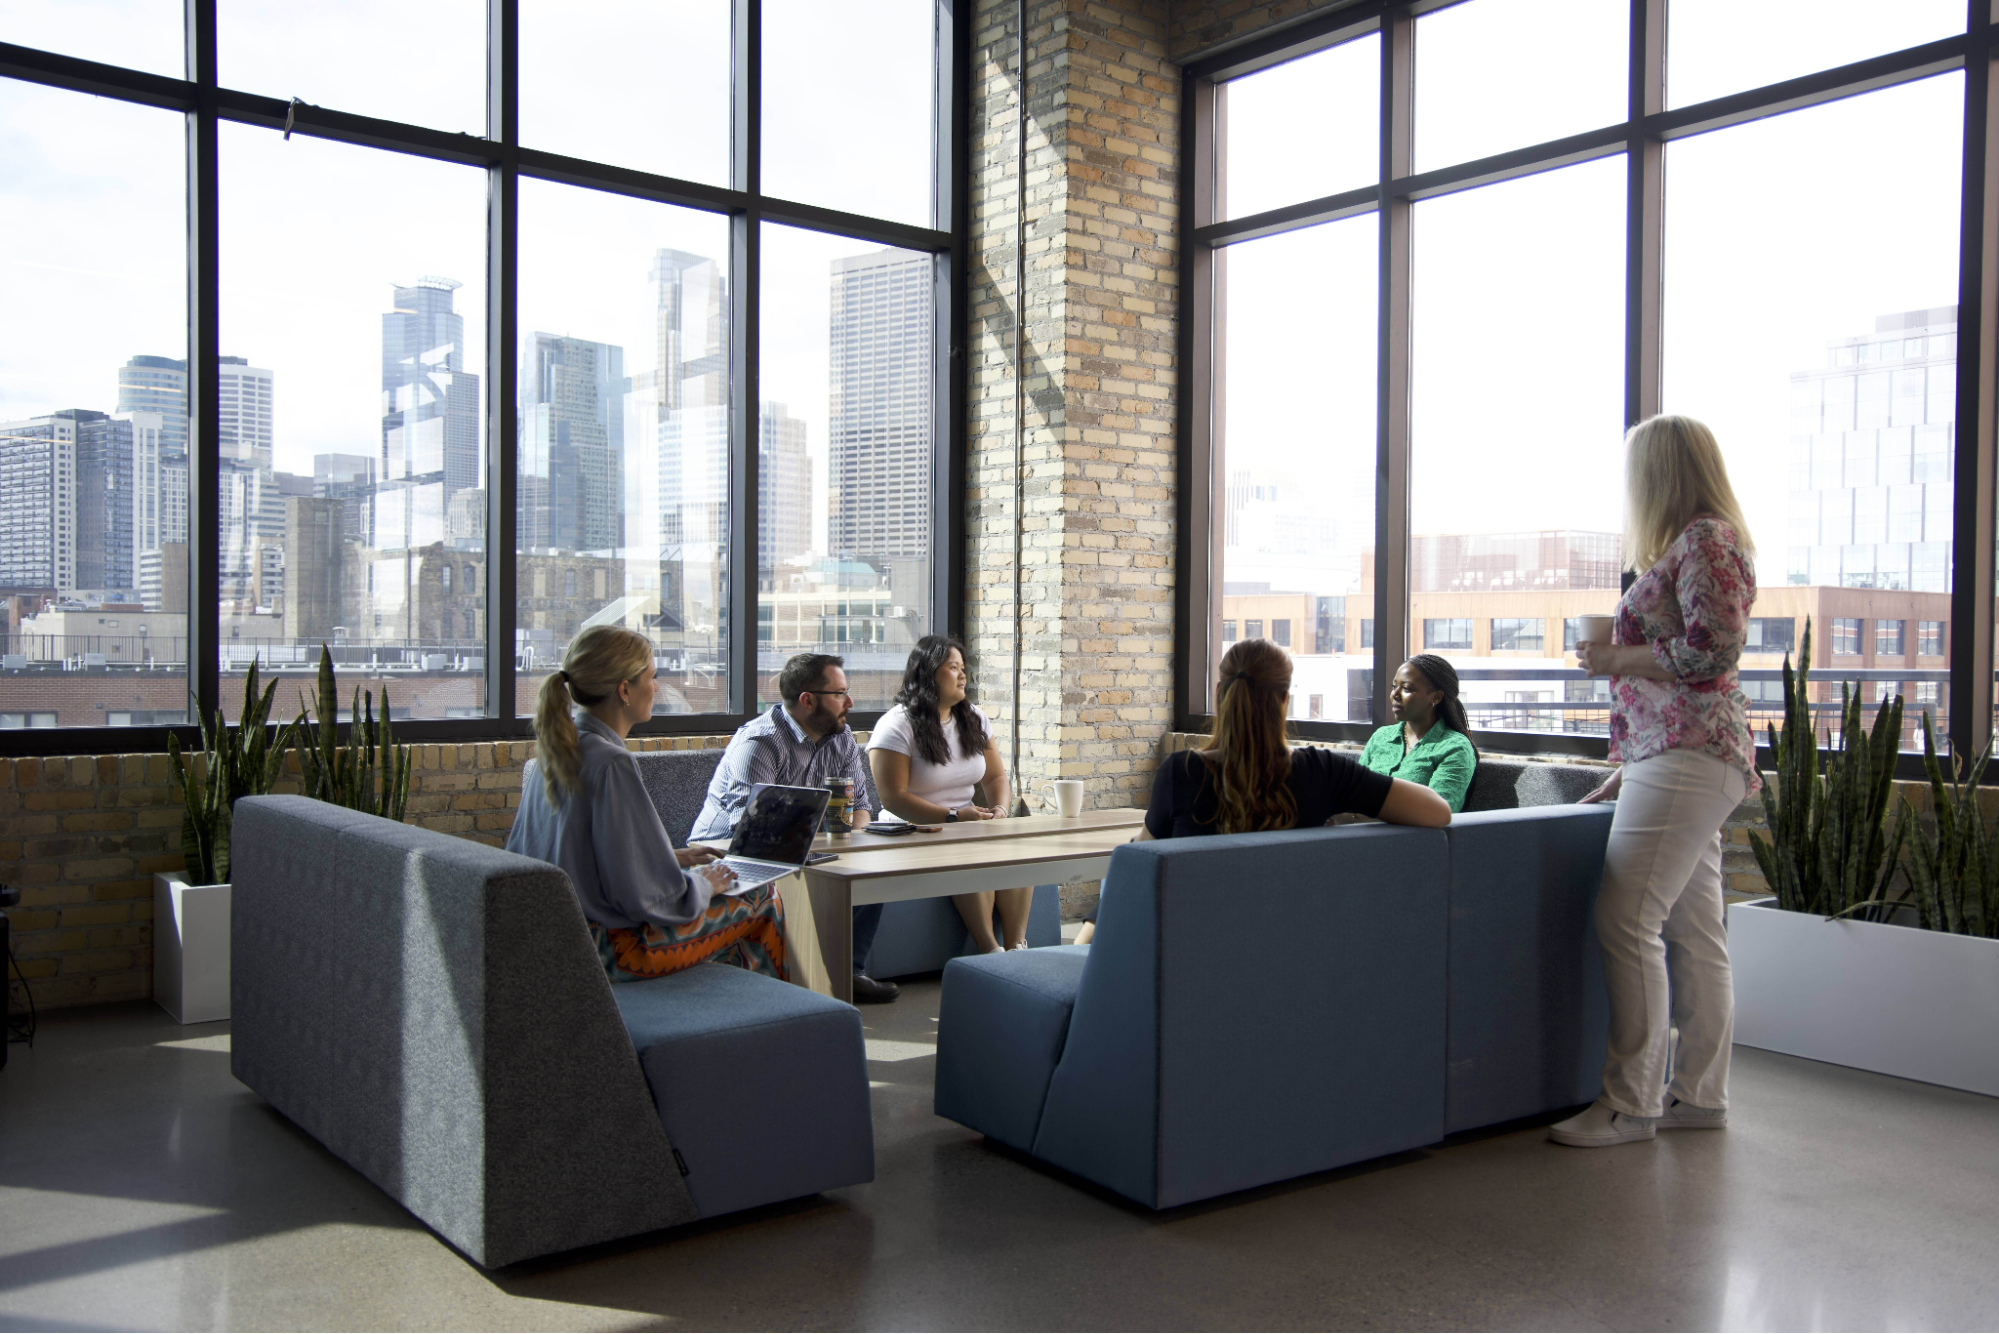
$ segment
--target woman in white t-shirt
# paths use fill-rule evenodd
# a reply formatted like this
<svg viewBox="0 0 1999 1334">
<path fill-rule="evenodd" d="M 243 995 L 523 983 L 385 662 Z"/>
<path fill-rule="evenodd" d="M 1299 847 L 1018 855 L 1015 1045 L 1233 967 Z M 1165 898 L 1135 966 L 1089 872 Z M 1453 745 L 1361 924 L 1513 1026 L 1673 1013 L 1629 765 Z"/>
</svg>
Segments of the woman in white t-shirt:
<svg viewBox="0 0 1999 1334">
<path fill-rule="evenodd" d="M 967 699 L 967 672 L 964 644 L 952 637 L 931 634 L 920 639 L 910 655 L 895 705 L 883 714 L 872 731 L 868 754 L 878 798 L 886 810 L 911 822 L 929 824 L 1005 818 L 1007 785 L 1004 766 L 985 713 Z M 952 898 L 968 929 L 975 953 L 1023 948 L 1033 891 L 1029 888 L 961 894 Z M 995 907 L 1001 924 L 997 936 L 993 926 Z"/>
</svg>

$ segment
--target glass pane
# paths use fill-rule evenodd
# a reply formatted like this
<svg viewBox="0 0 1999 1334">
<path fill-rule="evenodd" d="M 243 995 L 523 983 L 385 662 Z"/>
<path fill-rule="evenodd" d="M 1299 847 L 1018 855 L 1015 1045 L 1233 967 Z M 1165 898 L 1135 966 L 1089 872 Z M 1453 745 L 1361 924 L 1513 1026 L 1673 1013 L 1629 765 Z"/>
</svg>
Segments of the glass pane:
<svg viewBox="0 0 1999 1334">
<path fill-rule="evenodd" d="M 765 0 L 763 18 L 762 188 L 772 196 L 918 225 L 932 225 L 935 0 L 850 0 L 836 5 L 817 0 Z"/>
<path fill-rule="evenodd" d="M 1472 160 L 1625 121 L 1628 109 L 1628 5 L 1600 0 L 1471 0 L 1419 18 L 1416 25 L 1415 168 L 1423 171 Z"/>
<path fill-rule="evenodd" d="M 1225 166 L 1216 200 L 1216 218 L 1243 217 L 1295 202 L 1326 196 L 1373 183 L 1379 176 L 1379 36 L 1371 35 L 1221 85 L 1216 93 L 1225 135 L 1222 152 Z"/>
<path fill-rule="evenodd" d="M 1413 218 L 1415 266 L 1412 298 L 1411 617 L 1408 653 L 1437 652 L 1453 662 L 1473 727 L 1606 733 L 1608 690 L 1579 676 L 1566 626 L 1573 617 L 1611 612 L 1620 596 L 1626 172 L 1621 156 L 1417 203 Z"/>
<path fill-rule="evenodd" d="M 1671 143 L 1666 150 L 1664 401 L 1666 409 L 1699 417 L 1715 429 L 1758 549 L 1758 618 L 1791 622 L 1796 643 L 1811 618 L 1816 701 L 1836 707 L 1842 677 L 1860 688 L 1870 711 L 1882 688 L 1905 695 L 1906 743 L 1920 745 L 1920 712 L 1931 708 L 1942 731 L 1949 700 L 1942 653 L 1923 655 L 1920 632 L 1904 636 L 1905 653 L 1881 654 L 1873 625 L 1853 627 L 1851 656 L 1836 644 L 1835 620 L 1936 622 L 1946 645 L 1949 602 L 1963 76 L 1955 73 Z M 1783 650 L 1768 646 L 1743 656 L 1743 688 L 1761 705 L 1752 717 L 1776 718 Z M 1884 194 L 1851 189 L 1853 162 L 1893 161 L 1895 189 Z"/>
<path fill-rule="evenodd" d="M 842 655 L 856 709 L 880 710 L 892 702 L 913 643 L 931 630 L 932 490 L 935 474 L 935 259 L 927 253 L 882 248 L 849 238 L 771 225 L 764 227 L 760 357 L 758 674 L 761 707 L 777 700 L 776 676 L 786 658 L 803 651 Z"/>
<path fill-rule="evenodd" d="M 520 185 L 520 343 L 516 585 L 519 707 L 527 713 L 541 677 L 559 665 L 572 636 L 593 623 L 620 623 L 652 639 L 659 678 L 655 714 L 723 712 L 729 707 L 726 619 L 729 455 L 728 292 L 729 223 L 726 217 L 524 178 Z"/>
<path fill-rule="evenodd" d="M 486 128 L 486 6 L 483 0 L 344 0 L 338 5 L 299 4 L 294 0 L 217 0 L 218 78 L 224 87 L 315 104 L 347 112 L 482 136 Z"/>
<path fill-rule="evenodd" d="M 0 8 L 0 41 L 31 47 L 176 78 L 185 78 L 183 0 L 11 0 Z"/>
<path fill-rule="evenodd" d="M 524 0 L 520 7 L 520 130 L 523 144 L 539 149 L 717 185 L 730 184 L 731 5 L 725 0 Z"/>
<path fill-rule="evenodd" d="M 1791 0 L 1673 0 L 1667 11 L 1668 65 L 1667 106 L 1680 107 L 1831 68 L 1965 32 L 1965 0 Z"/>
<path fill-rule="evenodd" d="M 269 669 L 310 674 L 323 644 L 333 648 L 343 697 L 357 685 L 390 697 L 399 718 L 483 716 L 485 495 L 484 426 L 486 176 L 476 169 L 226 123 L 221 126 L 221 583 L 222 702 L 234 714 L 241 690 L 231 679 L 255 656 Z M 420 207 L 385 208 L 391 200 L 421 201 Z M 279 693 L 287 712 L 296 712 L 287 687 Z"/>
<path fill-rule="evenodd" d="M 187 517 L 184 118 L 174 113 L 0 79 L 0 148 L 11 168 L 0 175 L 0 264 L 11 318 L 0 322 L 0 728 L 145 724 L 186 720 Z"/>
<path fill-rule="evenodd" d="M 1217 338 L 1218 400 L 1223 406 L 1214 465 L 1224 500 L 1223 548 L 1215 581 L 1221 593 L 1214 661 L 1238 638 L 1267 638 L 1287 646 L 1294 660 L 1293 713 L 1298 719 L 1368 720 L 1372 663 L 1378 227 L 1372 214 L 1227 247 L 1216 254 L 1221 311 Z M 1198 707 L 1212 708 L 1210 692 Z"/>
</svg>

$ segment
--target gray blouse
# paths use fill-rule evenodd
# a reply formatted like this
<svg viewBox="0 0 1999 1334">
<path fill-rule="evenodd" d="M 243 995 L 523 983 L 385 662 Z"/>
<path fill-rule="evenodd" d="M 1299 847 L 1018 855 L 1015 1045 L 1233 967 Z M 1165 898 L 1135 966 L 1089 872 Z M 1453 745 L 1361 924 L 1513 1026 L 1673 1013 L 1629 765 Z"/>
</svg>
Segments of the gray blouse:
<svg viewBox="0 0 1999 1334">
<path fill-rule="evenodd" d="M 587 920 L 603 927 L 632 929 L 646 923 L 668 926 L 689 922 L 703 915 L 712 895 L 707 881 L 678 867 L 670 838 L 642 784 L 636 760 L 614 731 L 595 716 L 577 711 L 581 758 L 577 790 L 565 793 L 560 804 L 551 804 L 539 769 L 524 786 L 516 818 L 505 845 L 506 850 L 556 864 L 570 877 Z"/>
</svg>

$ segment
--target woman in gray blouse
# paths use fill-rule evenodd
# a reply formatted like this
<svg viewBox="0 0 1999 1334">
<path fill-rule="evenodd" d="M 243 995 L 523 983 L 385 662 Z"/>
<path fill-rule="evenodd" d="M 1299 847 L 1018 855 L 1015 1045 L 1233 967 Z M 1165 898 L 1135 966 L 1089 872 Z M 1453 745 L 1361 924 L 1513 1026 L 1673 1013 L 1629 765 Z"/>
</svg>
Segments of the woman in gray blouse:
<svg viewBox="0 0 1999 1334">
<path fill-rule="evenodd" d="M 613 981 L 648 980 L 713 959 L 786 980 L 781 903 L 772 884 L 738 896 L 730 892 L 736 877 L 703 849 L 675 850 L 651 802 L 625 740 L 634 724 L 650 717 L 656 690 L 651 641 L 623 627 L 604 625 L 587 629 L 571 643 L 562 668 L 542 682 L 534 722 L 541 782 L 527 785 L 506 848 L 555 864 L 569 874 L 604 965 Z"/>
</svg>

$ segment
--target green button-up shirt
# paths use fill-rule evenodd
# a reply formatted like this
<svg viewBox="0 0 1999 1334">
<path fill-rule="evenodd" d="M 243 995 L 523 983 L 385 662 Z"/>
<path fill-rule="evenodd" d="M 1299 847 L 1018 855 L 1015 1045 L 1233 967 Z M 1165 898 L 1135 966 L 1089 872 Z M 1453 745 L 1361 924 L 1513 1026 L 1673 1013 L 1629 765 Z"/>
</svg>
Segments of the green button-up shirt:
<svg viewBox="0 0 1999 1334">
<path fill-rule="evenodd" d="M 1370 738 L 1359 761 L 1366 768 L 1427 787 L 1444 797 L 1453 813 L 1461 812 L 1475 770 L 1476 756 L 1470 739 L 1439 720 L 1415 746 L 1404 753 L 1403 724 L 1395 723 L 1378 729 Z"/>
</svg>

